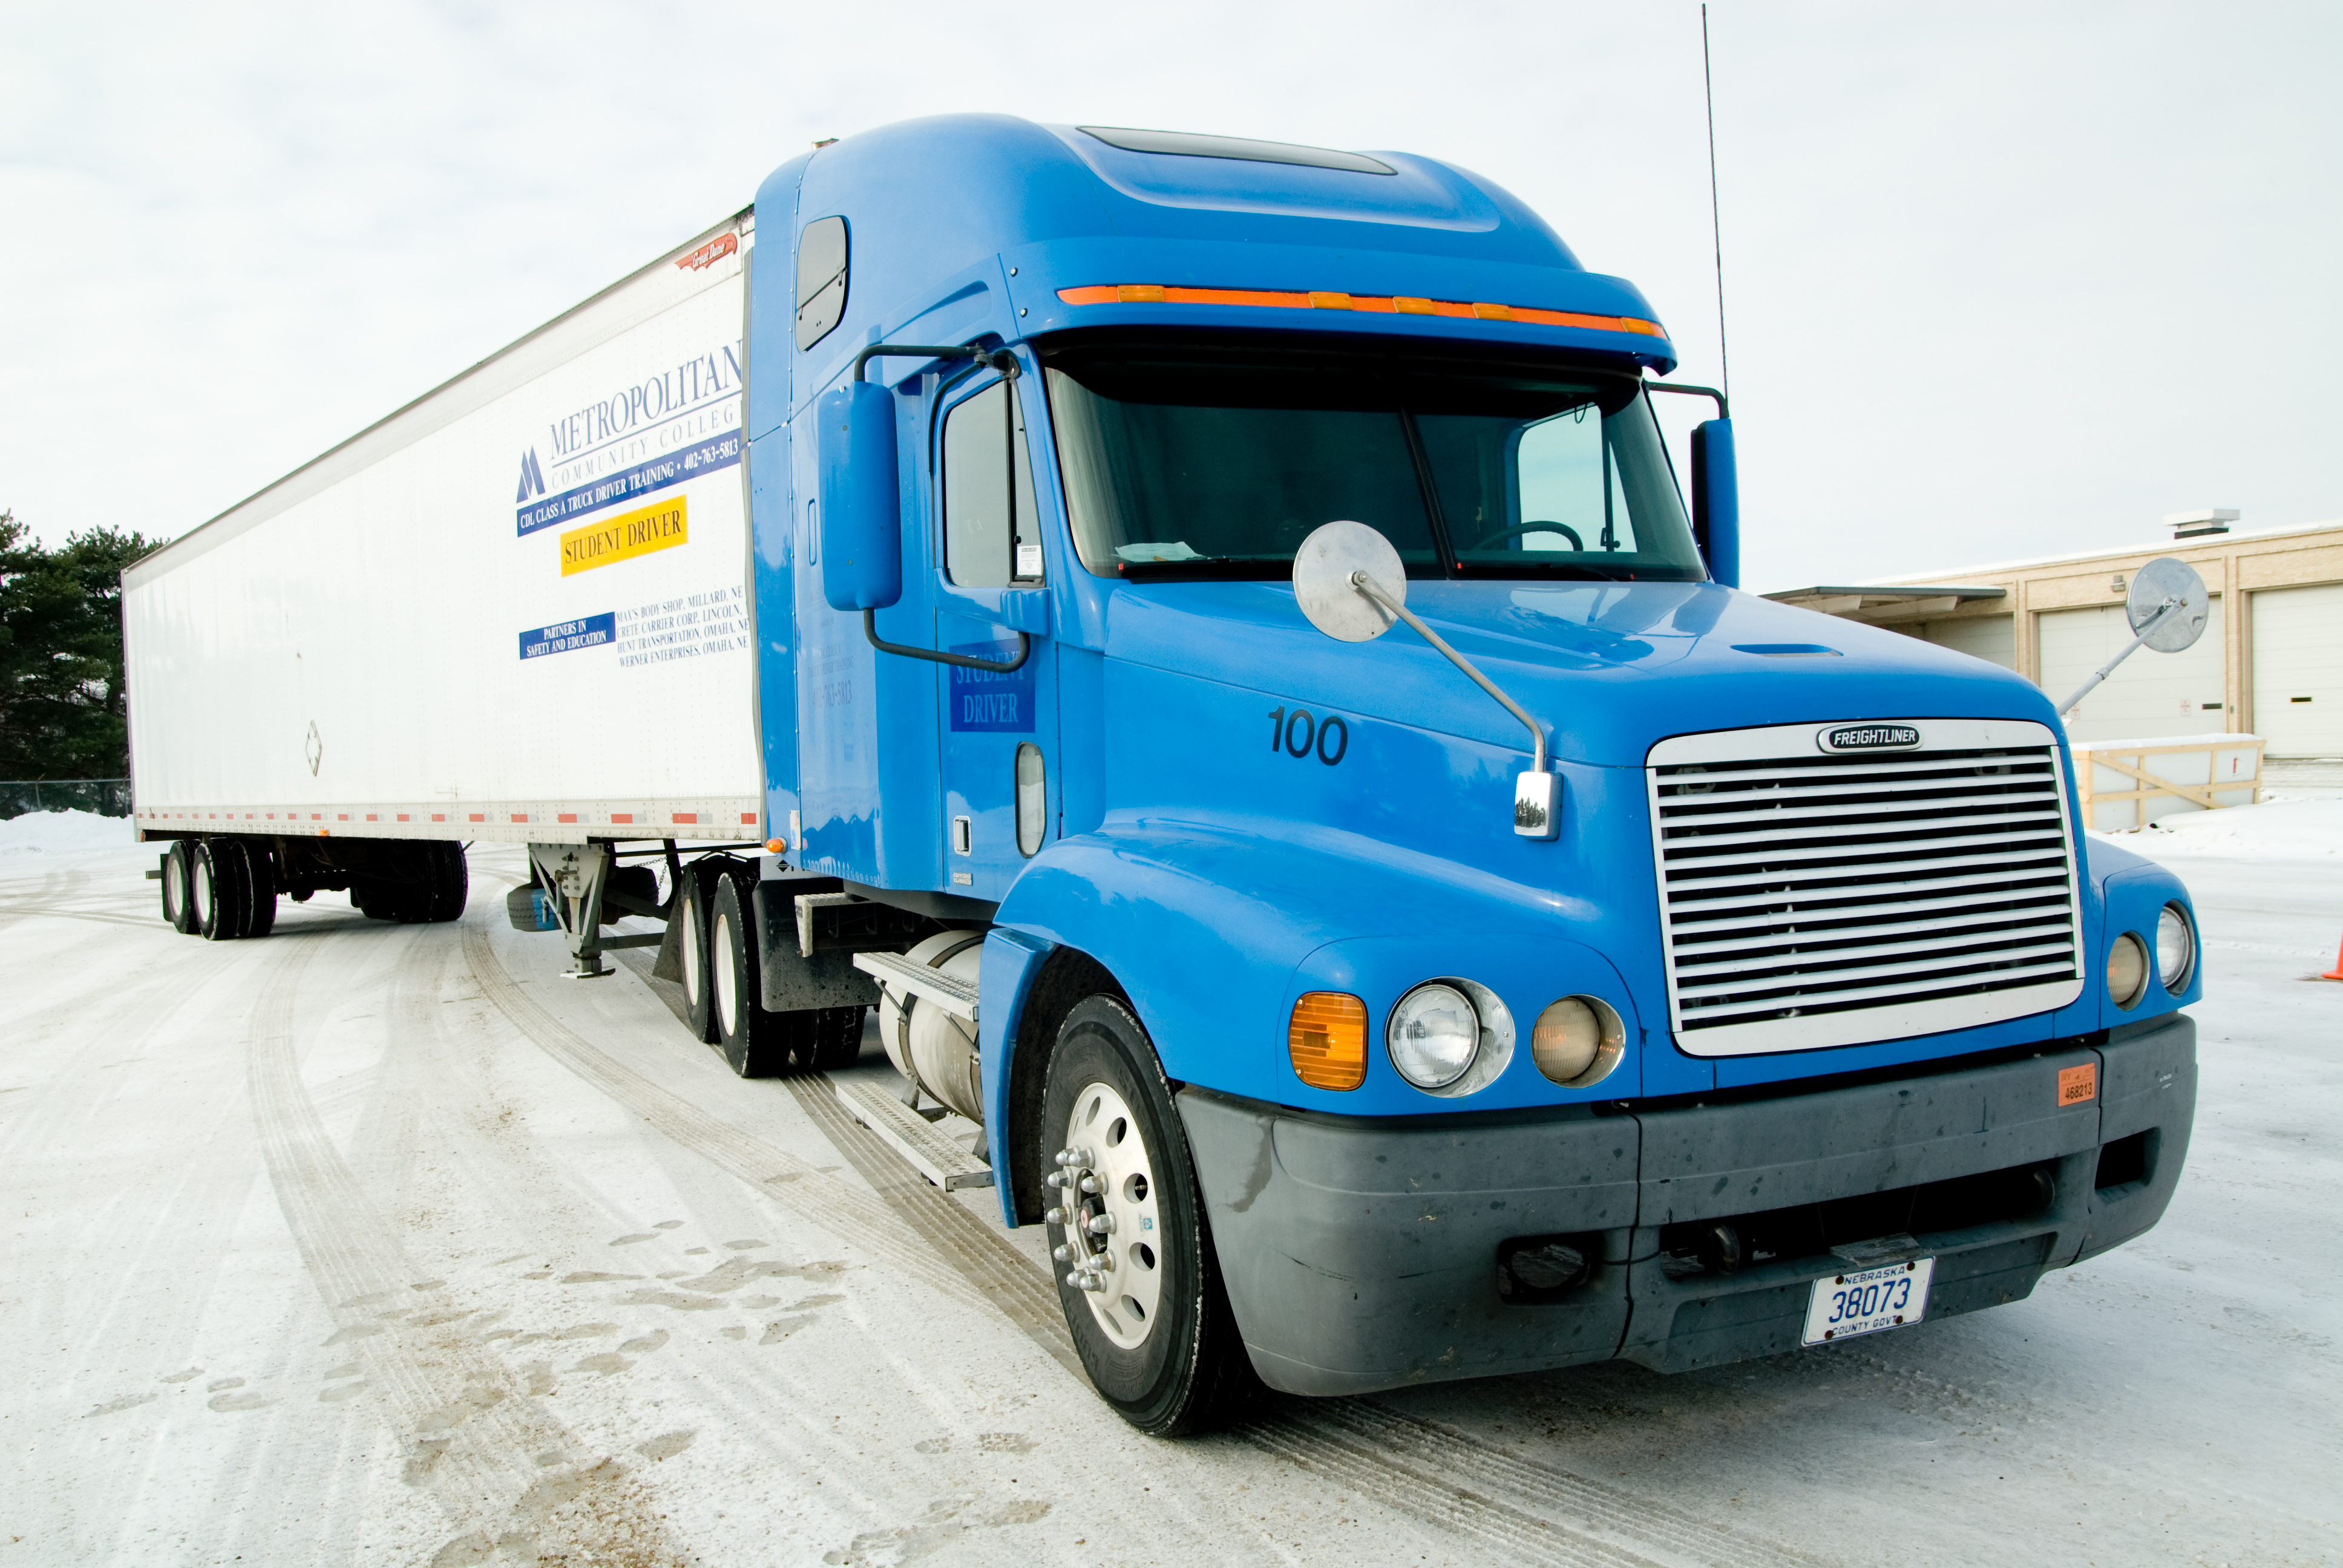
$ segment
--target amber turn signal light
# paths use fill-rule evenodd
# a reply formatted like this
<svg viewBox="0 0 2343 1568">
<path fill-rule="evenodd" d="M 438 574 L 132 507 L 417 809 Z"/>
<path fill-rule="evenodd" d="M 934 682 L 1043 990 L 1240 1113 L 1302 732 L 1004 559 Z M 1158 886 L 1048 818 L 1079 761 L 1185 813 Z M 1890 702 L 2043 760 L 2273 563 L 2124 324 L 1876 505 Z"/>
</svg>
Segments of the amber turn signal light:
<svg viewBox="0 0 2343 1568">
<path fill-rule="evenodd" d="M 775 838 L 767 840 L 765 845 L 766 852 L 777 855 L 785 853 L 788 847 L 785 839 Z"/>
<path fill-rule="evenodd" d="M 1342 992 L 1315 991 L 1303 994 L 1295 1003 L 1289 1028 L 1289 1053 L 1296 1074 L 1307 1086 L 1335 1091 L 1351 1091 L 1363 1083 L 1366 1068 L 1367 1012 L 1362 1000 Z"/>
</svg>

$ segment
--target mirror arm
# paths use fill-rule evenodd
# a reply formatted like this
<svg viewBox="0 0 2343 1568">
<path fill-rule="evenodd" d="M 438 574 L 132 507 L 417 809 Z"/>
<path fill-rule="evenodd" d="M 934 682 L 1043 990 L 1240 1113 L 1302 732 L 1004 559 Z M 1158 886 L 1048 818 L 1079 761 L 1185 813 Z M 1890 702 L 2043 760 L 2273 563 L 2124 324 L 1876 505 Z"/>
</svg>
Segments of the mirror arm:
<svg viewBox="0 0 2343 1568">
<path fill-rule="evenodd" d="M 1014 355 L 1006 349 L 986 350 L 972 344 L 955 346 L 940 346 L 880 343 L 870 345 L 858 352 L 853 364 L 853 379 L 868 380 L 867 366 L 873 357 L 890 357 L 930 358 L 972 358 L 1012 378 L 1017 373 L 1018 367 Z"/>
<path fill-rule="evenodd" d="M 864 632 L 870 646 L 880 651 L 931 662 L 998 673 L 1011 673 L 1024 665 L 1031 652 L 1031 639 L 1027 633 L 1017 631 L 1018 649 L 1014 657 L 1004 661 L 891 643 L 880 638 L 875 628 L 875 610 L 866 608 L 862 612 Z"/>
<path fill-rule="evenodd" d="M 1479 670 L 1363 571 L 1353 571 L 1350 579 L 1352 586 L 1398 617 L 1528 729 L 1534 742 L 1533 773 L 1546 772 L 1546 746 L 1544 728 Z"/>
<path fill-rule="evenodd" d="M 1687 384 L 1671 384 L 1655 381 L 1644 381 L 1640 384 L 1645 391 L 1708 397 L 1714 400 L 1718 409 L 1718 418 L 1730 418 L 1729 406 L 1725 393 L 1719 389 Z"/>
<path fill-rule="evenodd" d="M 2166 618 L 2184 607 L 2181 598 L 2168 597 L 2140 628 L 2133 641 L 2105 664 L 2057 708 L 2056 712 L 2063 717 L 2107 678 L 2128 656 L 2145 644 L 2147 638 Z"/>
</svg>

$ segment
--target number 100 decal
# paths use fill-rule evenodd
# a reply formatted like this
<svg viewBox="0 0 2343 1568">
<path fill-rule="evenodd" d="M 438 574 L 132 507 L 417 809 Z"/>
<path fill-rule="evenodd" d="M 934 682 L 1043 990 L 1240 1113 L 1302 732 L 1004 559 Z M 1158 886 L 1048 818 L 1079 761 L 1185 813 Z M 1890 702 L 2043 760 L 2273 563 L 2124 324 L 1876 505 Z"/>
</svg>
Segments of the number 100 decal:
<svg viewBox="0 0 2343 1568">
<path fill-rule="evenodd" d="M 1314 754 L 1322 763 L 1330 767 L 1341 764 L 1347 753 L 1349 736 L 1347 721 L 1338 714 L 1318 719 L 1306 709 L 1295 708 L 1290 710 L 1282 706 L 1272 711 L 1271 750 L 1282 750 L 1298 760 Z"/>
</svg>

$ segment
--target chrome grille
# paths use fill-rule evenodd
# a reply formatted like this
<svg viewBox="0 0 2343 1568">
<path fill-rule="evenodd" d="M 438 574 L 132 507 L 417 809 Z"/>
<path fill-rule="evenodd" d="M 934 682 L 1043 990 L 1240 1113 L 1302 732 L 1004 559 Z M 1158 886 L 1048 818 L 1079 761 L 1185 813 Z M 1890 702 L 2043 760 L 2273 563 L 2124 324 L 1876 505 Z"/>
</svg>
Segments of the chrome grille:
<svg viewBox="0 0 2343 1568">
<path fill-rule="evenodd" d="M 1674 1021 L 1680 1042 L 1701 1054 L 1809 1048 L 1962 1027 L 2061 1004 L 2080 988 L 2074 868 L 2057 752 L 2050 744 L 1940 748 L 1902 754 L 1737 757 L 1677 761 L 1664 758 L 1684 743 L 1665 743 L 1649 770 Z"/>
</svg>

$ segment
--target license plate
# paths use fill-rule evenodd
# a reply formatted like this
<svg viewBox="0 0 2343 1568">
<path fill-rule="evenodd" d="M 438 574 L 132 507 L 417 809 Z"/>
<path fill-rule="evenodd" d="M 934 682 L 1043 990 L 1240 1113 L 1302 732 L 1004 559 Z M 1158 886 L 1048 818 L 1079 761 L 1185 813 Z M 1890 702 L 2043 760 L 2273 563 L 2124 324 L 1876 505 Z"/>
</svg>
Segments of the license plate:
<svg viewBox="0 0 2343 1568">
<path fill-rule="evenodd" d="M 1814 1283 L 1804 1331 L 1804 1344 L 1814 1345 L 1916 1323 L 1923 1319 L 1935 1260 L 1924 1258 L 1822 1278 Z"/>
</svg>

